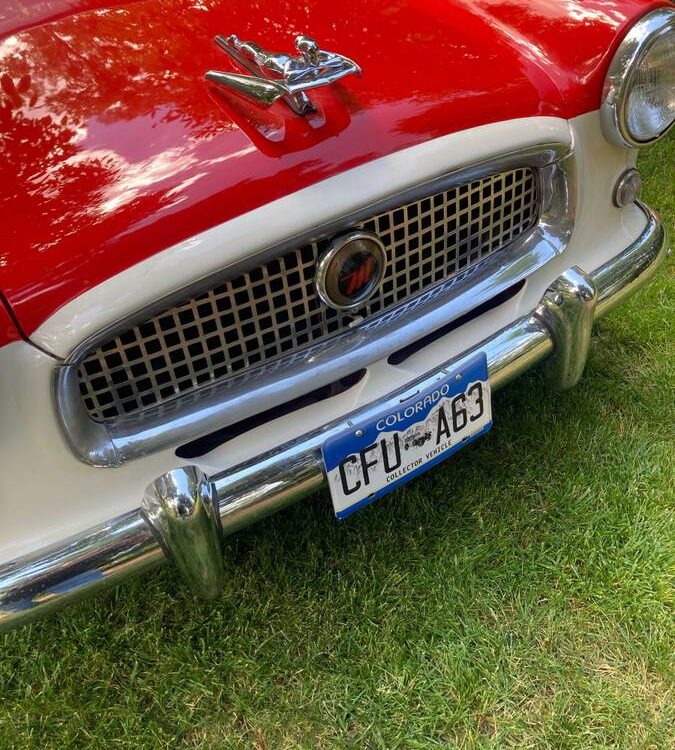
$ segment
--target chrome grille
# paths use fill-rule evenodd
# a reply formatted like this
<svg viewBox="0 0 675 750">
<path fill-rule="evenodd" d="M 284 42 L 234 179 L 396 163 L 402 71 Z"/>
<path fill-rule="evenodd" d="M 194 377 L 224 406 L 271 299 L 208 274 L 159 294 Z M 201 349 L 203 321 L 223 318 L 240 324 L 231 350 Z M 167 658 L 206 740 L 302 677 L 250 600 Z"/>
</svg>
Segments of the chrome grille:
<svg viewBox="0 0 675 750">
<path fill-rule="evenodd" d="M 536 171 L 523 167 L 484 177 L 402 205 L 351 225 L 377 233 L 387 249 L 388 263 L 382 289 L 355 314 L 324 308 L 314 290 L 314 274 L 317 261 L 330 238 L 313 241 L 227 280 L 130 328 L 87 354 L 78 366 L 80 392 L 86 410 L 94 420 L 104 421 L 135 413 L 211 383 L 293 353 L 336 334 L 353 324 L 366 320 L 471 267 L 511 243 L 537 224 L 539 209 Z"/>
</svg>

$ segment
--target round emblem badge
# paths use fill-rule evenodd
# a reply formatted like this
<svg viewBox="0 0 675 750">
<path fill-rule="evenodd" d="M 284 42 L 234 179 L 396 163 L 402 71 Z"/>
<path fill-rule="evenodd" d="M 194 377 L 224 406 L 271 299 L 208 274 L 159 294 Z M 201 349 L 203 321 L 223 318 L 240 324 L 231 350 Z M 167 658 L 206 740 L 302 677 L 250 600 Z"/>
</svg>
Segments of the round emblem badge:
<svg viewBox="0 0 675 750">
<path fill-rule="evenodd" d="M 380 288 L 386 269 L 386 253 L 384 245 L 377 235 L 367 231 L 357 230 L 334 238 L 329 247 L 319 260 L 315 282 L 318 295 L 324 304 L 337 310 L 352 311 L 359 309 Z"/>
</svg>

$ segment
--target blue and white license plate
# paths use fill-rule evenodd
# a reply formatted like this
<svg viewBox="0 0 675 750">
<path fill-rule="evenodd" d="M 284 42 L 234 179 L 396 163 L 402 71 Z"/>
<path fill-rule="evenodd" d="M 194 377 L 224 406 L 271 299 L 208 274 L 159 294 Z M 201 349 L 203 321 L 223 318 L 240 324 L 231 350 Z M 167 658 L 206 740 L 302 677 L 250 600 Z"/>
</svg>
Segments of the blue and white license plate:
<svg viewBox="0 0 675 750">
<path fill-rule="evenodd" d="M 492 425 L 491 398 L 485 353 L 481 353 L 460 368 L 396 406 L 327 440 L 321 449 L 336 517 L 343 518 L 403 484 L 438 463 L 486 432 Z"/>
</svg>

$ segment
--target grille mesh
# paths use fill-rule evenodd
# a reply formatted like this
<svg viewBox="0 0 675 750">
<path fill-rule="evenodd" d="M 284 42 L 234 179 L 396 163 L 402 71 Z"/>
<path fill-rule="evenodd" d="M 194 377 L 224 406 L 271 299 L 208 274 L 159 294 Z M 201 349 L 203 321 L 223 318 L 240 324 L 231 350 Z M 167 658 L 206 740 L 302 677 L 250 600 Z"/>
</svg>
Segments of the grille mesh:
<svg viewBox="0 0 675 750">
<path fill-rule="evenodd" d="M 222 283 L 129 329 L 87 354 L 79 365 L 79 384 L 84 406 L 93 419 L 101 421 L 129 415 L 195 390 L 199 387 L 294 352 L 340 332 L 358 319 L 367 319 L 472 266 L 501 249 L 534 226 L 538 217 L 538 194 L 534 169 L 520 168 L 491 175 L 391 209 L 354 225 L 376 233 L 387 248 L 388 264 L 382 288 L 355 314 L 324 308 L 314 290 L 315 266 L 329 239 L 320 240 L 302 246 Z"/>
</svg>

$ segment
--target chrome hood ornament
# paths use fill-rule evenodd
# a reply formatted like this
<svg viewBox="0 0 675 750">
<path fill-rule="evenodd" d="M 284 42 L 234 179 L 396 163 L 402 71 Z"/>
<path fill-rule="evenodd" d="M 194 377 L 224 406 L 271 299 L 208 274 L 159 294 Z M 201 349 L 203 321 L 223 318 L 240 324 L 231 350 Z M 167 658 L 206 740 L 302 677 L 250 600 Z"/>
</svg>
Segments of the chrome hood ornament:
<svg viewBox="0 0 675 750">
<path fill-rule="evenodd" d="M 205 75 L 206 79 L 268 107 L 281 97 L 295 113 L 303 115 L 316 109 L 305 91 L 331 84 L 349 74 L 361 75 L 361 69 L 355 62 L 339 54 L 322 50 L 313 39 L 305 35 L 297 36 L 295 42 L 299 55 L 295 56 L 284 53 L 270 52 L 253 42 L 243 42 L 235 35 L 227 36 L 217 35 L 215 39 L 216 44 L 238 64 L 253 75 L 247 75 L 209 70 Z"/>
</svg>

